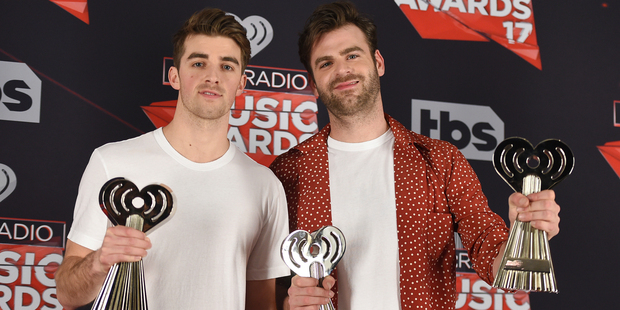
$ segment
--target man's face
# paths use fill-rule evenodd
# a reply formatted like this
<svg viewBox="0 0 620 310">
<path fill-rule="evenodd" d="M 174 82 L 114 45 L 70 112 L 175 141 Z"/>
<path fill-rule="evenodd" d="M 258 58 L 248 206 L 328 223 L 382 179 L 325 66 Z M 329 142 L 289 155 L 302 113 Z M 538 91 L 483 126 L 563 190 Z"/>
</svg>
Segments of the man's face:
<svg viewBox="0 0 620 310">
<path fill-rule="evenodd" d="M 331 114 L 338 117 L 349 116 L 371 110 L 378 101 L 380 90 L 379 76 L 384 75 L 384 61 L 378 50 L 372 55 L 362 30 L 353 25 L 347 25 L 322 35 L 313 47 L 310 58 L 314 79 L 315 95 L 319 96 Z"/>
<path fill-rule="evenodd" d="M 220 36 L 211 36 L 196 34 L 188 37 L 185 42 L 185 51 L 181 59 L 179 68 L 171 67 L 169 73 L 169 79 L 173 88 L 179 90 L 179 104 L 177 108 L 184 108 L 192 115 L 201 119 L 210 120 L 218 119 L 229 116 L 231 106 L 234 102 L 236 96 L 241 95 L 247 79 L 245 75 L 241 70 L 241 49 L 231 38 Z"/>
</svg>

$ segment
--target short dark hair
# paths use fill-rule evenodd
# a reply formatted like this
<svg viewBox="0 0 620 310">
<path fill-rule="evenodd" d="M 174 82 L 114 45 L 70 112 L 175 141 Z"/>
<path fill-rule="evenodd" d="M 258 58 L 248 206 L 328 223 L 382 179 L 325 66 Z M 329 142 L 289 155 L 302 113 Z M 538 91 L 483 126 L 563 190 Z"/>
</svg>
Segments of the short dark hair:
<svg viewBox="0 0 620 310">
<path fill-rule="evenodd" d="M 313 79 L 313 74 L 310 62 L 311 52 L 314 45 L 324 34 L 350 24 L 359 28 L 364 33 L 372 56 L 378 48 L 378 43 L 376 26 L 370 18 L 360 13 L 352 3 L 348 1 L 338 1 L 336 2 L 322 5 L 317 8 L 307 20 L 298 40 L 298 51 L 300 60 Z"/>
<path fill-rule="evenodd" d="M 202 34 L 210 36 L 224 36 L 232 39 L 241 49 L 241 64 L 243 73 L 251 57 L 251 49 L 246 30 L 234 17 L 219 9 L 215 8 L 206 8 L 193 14 L 176 33 L 173 37 L 173 63 L 176 68 L 180 67 L 181 58 L 185 51 L 184 43 L 189 36 L 196 34 Z"/>
</svg>

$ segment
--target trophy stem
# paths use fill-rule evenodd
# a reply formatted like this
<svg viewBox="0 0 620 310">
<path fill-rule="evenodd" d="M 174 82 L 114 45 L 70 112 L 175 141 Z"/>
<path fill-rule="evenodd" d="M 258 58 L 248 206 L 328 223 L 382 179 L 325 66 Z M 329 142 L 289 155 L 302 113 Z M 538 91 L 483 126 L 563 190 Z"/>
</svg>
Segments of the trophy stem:
<svg viewBox="0 0 620 310">
<path fill-rule="evenodd" d="M 315 262 L 313 262 L 310 266 L 310 276 L 314 278 L 319 280 L 319 285 L 317 286 L 321 287 L 323 278 L 320 275 L 324 274 L 324 267 L 321 263 Z M 335 308 L 332 303 L 331 299 L 330 299 L 328 304 L 324 305 L 320 305 L 319 310 L 335 310 Z"/>
<path fill-rule="evenodd" d="M 121 262 L 112 266 L 108 273 L 103 286 L 92 307 L 91 310 L 147 310 L 148 306 L 146 300 L 146 291 L 143 264 L 142 259 L 137 262 Z M 144 218 L 137 214 L 128 215 L 125 226 L 133 228 L 142 231 L 144 223 Z"/>
<path fill-rule="evenodd" d="M 99 293 L 98 296 L 93 304 L 92 310 L 100 310 L 104 309 L 104 305 L 109 302 L 110 294 L 116 275 L 118 271 L 118 264 L 114 264 L 111 268 L 107 275 L 102 288 Z"/>
<path fill-rule="evenodd" d="M 523 178 L 522 194 L 526 196 L 532 194 L 532 193 L 536 193 L 541 191 L 541 180 L 538 176 L 534 175 L 528 175 Z"/>
</svg>

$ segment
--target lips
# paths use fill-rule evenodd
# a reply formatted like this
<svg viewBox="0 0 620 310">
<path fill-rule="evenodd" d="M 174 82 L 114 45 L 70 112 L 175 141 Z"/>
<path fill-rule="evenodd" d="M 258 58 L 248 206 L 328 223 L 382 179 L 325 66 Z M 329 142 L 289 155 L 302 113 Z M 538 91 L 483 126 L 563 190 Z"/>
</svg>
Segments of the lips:
<svg viewBox="0 0 620 310">
<path fill-rule="evenodd" d="M 356 74 L 350 74 L 348 75 L 339 77 L 334 80 L 330 83 L 331 88 L 337 90 L 346 90 L 352 88 L 354 88 L 358 83 L 359 85 L 364 78 L 362 75 Z"/>
<path fill-rule="evenodd" d="M 349 82 L 345 82 L 338 85 L 337 87 L 346 87 L 350 85 L 354 85 L 360 82 L 358 81 L 353 81 Z"/>
<path fill-rule="evenodd" d="M 336 84 L 336 85 L 334 88 L 337 90 L 345 90 L 353 87 L 358 84 L 359 84 L 359 81 L 357 80 L 353 80 L 355 81 L 348 81 Z"/>
<path fill-rule="evenodd" d="M 203 90 L 199 91 L 199 93 L 205 96 L 213 96 L 218 97 L 222 95 L 218 92 L 211 90 Z"/>
</svg>

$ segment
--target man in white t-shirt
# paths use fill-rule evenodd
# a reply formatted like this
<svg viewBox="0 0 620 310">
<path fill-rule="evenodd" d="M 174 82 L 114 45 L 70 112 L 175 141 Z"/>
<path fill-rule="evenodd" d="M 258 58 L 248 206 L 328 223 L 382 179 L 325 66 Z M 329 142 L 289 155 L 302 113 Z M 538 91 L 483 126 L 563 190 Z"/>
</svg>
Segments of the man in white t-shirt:
<svg viewBox="0 0 620 310">
<path fill-rule="evenodd" d="M 229 113 L 236 96 L 242 93 L 247 79 L 244 72 L 250 57 L 250 46 L 245 30 L 233 17 L 218 9 L 206 9 L 194 14 L 174 36 L 174 66 L 170 68 L 169 79 L 172 87 L 179 91 L 177 106 L 173 120 L 166 126 L 132 139 L 104 145 L 94 151 L 81 181 L 64 260 L 56 274 L 58 300 L 66 310 L 87 304 L 95 299 L 111 266 L 117 263 L 143 260 L 149 309 L 275 309 L 275 278 L 290 274 L 278 255 L 280 243 L 288 233 L 285 195 L 281 184 L 269 169 L 256 163 L 235 147 L 227 138 Z M 150 184 L 164 184 L 174 192 L 176 213 L 165 223 L 150 232 L 148 238 L 143 232 L 120 225 L 113 228 L 99 206 L 98 194 L 105 182 L 116 177 L 124 177 L 142 188 Z"/>
</svg>

